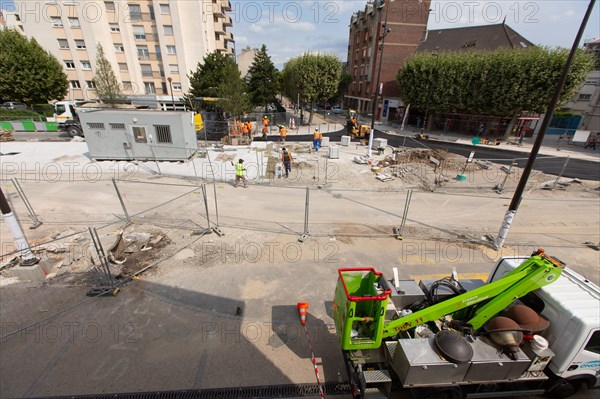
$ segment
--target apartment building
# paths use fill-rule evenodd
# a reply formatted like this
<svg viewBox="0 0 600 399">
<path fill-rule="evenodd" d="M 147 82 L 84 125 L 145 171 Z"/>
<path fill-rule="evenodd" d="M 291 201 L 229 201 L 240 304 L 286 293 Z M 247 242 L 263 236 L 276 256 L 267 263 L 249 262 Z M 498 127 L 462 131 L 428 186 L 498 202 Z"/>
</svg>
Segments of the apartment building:
<svg viewBox="0 0 600 399">
<path fill-rule="evenodd" d="M 430 0 L 383 1 L 379 0 L 366 4 L 364 11 L 358 11 L 352 15 L 350 23 L 348 53 L 347 59 L 348 65 L 347 70 L 353 79 L 345 96 L 345 104 L 365 114 L 371 113 L 376 92 L 381 91 L 382 100 L 378 105 L 376 113 L 377 119 L 386 120 L 395 116 L 401 104 L 399 88 L 396 81 L 396 75 L 406 59 L 412 55 L 425 35 L 429 14 Z M 380 87 L 376 89 L 379 70 L 381 70 Z M 381 47 L 383 35 L 386 42 Z"/>
<path fill-rule="evenodd" d="M 189 81 L 187 76 L 208 53 L 215 51 L 233 55 L 234 38 L 228 28 L 232 27 L 232 18 L 226 14 L 232 9 L 229 0 L 45 0 L 15 0 L 13 5 L 4 11 L 4 26 L 15 28 L 29 37 L 35 38 L 41 46 L 48 50 L 61 61 L 70 82 L 67 100 L 85 100 L 96 99 L 94 76 L 97 44 L 101 44 L 105 54 L 122 84 L 125 94 L 135 103 L 172 110 L 177 103 L 182 107 L 181 96 L 189 90 Z"/>
<path fill-rule="evenodd" d="M 583 130 L 588 130 L 592 132 L 600 132 L 600 39 L 587 39 L 582 47 L 593 52 L 596 62 L 596 66 L 595 70 L 591 71 L 584 83 L 575 94 L 562 108 L 582 116 L 579 128 Z"/>
</svg>

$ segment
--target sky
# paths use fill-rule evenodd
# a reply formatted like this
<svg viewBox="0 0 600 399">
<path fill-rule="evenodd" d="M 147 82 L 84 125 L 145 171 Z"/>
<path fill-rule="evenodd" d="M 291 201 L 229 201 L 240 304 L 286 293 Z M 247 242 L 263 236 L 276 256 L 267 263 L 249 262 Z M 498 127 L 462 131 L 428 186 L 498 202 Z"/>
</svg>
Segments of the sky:
<svg viewBox="0 0 600 399">
<path fill-rule="evenodd" d="M 341 61 L 346 61 L 348 41 L 349 22 L 353 12 L 364 10 L 367 0 L 285 0 L 275 1 L 231 0 L 233 25 L 232 29 L 238 54 L 247 46 L 258 48 L 265 44 L 273 62 L 280 70 L 286 61 L 307 51 L 316 51 L 337 54 Z M 505 17 L 508 25 L 534 44 L 555 47 L 571 47 L 589 3 L 589 0 L 542 0 L 532 1 L 498 0 L 493 1 L 483 0 L 432 0 L 428 29 L 441 29 L 502 23 Z M 582 39 L 600 38 L 600 7 L 597 1 Z"/>
</svg>

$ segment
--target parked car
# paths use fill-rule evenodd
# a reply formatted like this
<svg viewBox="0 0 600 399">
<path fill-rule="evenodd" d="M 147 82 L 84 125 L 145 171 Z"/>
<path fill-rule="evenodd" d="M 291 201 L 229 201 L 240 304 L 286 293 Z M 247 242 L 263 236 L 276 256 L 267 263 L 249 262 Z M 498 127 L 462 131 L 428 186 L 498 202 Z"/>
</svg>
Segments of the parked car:
<svg viewBox="0 0 600 399">
<path fill-rule="evenodd" d="M 10 101 L 8 102 L 4 102 L 3 104 L 3 108 L 14 110 L 26 110 L 28 109 L 26 105 L 23 103 L 14 101 Z"/>
<path fill-rule="evenodd" d="M 339 106 L 334 106 L 333 109 L 332 108 L 334 114 L 339 114 L 343 112 L 342 108 Z"/>
</svg>

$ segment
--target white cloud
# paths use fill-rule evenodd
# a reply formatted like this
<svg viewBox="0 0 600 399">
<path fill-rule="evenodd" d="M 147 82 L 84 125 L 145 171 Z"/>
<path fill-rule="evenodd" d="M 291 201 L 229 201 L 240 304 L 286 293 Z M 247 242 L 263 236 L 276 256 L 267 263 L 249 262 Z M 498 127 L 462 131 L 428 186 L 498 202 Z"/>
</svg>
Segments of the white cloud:
<svg viewBox="0 0 600 399">
<path fill-rule="evenodd" d="M 286 24 L 284 28 L 284 29 L 287 28 L 293 31 L 308 32 L 317 30 L 316 25 L 308 22 L 299 21 L 301 22 L 290 23 Z"/>
<path fill-rule="evenodd" d="M 249 29 L 251 32 L 256 33 L 262 33 L 264 30 L 260 25 L 256 24 L 252 24 Z"/>
</svg>

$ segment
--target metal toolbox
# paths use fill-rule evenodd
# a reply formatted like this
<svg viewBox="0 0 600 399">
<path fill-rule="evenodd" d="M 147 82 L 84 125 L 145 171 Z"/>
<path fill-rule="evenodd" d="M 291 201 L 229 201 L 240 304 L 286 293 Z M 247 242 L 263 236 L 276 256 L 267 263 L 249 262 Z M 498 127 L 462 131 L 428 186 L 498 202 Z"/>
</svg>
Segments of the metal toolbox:
<svg viewBox="0 0 600 399">
<path fill-rule="evenodd" d="M 434 338 L 424 338 L 422 339 L 400 339 L 396 342 L 388 343 L 393 345 L 388 345 L 388 349 L 394 370 L 399 377 L 404 387 L 426 385 L 449 385 L 462 382 L 470 366 L 468 363 L 462 364 L 456 364 L 446 361 L 438 355 L 435 349 Z"/>
<path fill-rule="evenodd" d="M 506 381 L 518 379 L 527 369 L 531 361 L 520 348 L 516 354 L 517 360 L 512 360 L 506 355 L 502 353 L 488 339 L 482 338 L 471 343 L 474 352 L 470 367 L 465 377 L 464 382 Z"/>
</svg>

